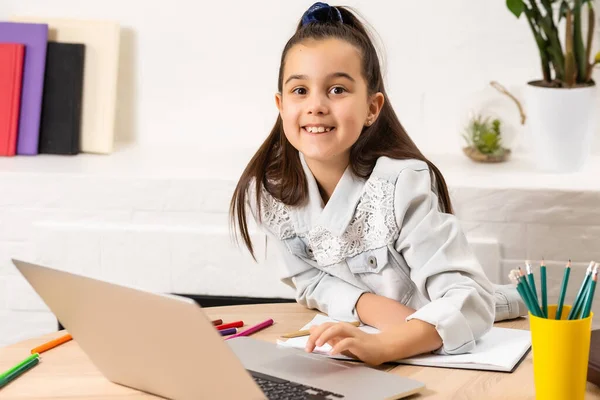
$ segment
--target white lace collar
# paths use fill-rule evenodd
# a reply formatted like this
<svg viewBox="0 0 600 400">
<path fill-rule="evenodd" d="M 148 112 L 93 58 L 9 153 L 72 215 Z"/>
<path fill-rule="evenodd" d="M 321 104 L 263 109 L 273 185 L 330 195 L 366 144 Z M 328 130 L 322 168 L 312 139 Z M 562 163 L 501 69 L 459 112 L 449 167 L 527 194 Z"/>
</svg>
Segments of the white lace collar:
<svg viewBox="0 0 600 400">
<path fill-rule="evenodd" d="M 310 203 L 303 207 L 289 207 L 276 200 L 265 191 L 262 206 L 262 215 L 263 221 L 281 241 L 297 236 L 306 238 L 314 258 L 320 266 L 328 266 L 339 262 L 345 258 L 356 255 L 366 250 L 379 248 L 388 244 L 398 235 L 399 229 L 395 220 L 394 209 L 394 184 L 386 180 L 372 176 L 365 182 L 354 177 L 348 169 L 344 174 L 327 205 L 323 209 L 321 198 L 312 173 L 308 169 L 307 176 L 309 185 Z"/>
</svg>

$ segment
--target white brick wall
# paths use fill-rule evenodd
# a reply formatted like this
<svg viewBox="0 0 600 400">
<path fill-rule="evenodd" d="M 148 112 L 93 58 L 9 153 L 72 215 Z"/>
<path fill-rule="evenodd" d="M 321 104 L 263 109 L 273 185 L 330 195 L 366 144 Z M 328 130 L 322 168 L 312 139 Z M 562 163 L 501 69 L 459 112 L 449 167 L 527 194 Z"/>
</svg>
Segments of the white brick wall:
<svg viewBox="0 0 600 400">
<path fill-rule="evenodd" d="M 265 236 L 253 229 L 259 265 L 254 263 L 246 251 L 234 246 L 229 235 L 227 211 L 235 180 L 248 157 L 235 156 L 230 160 L 199 157 L 184 170 L 177 167 L 178 156 L 154 158 L 155 169 L 140 167 L 145 164 L 138 154 L 124 152 L 108 157 L 86 155 L 70 158 L 40 156 L 32 158 L 0 159 L 0 317 L 0 346 L 56 329 L 55 319 L 9 261 L 11 257 L 21 258 L 97 278 L 156 291 L 198 294 L 293 298 L 293 291 L 278 281 L 279 258 L 273 246 L 265 246 Z M 590 169 L 578 174 L 559 176 L 540 175 L 516 158 L 513 164 L 497 165 L 493 168 L 446 156 L 434 156 L 433 160 L 445 174 L 458 216 L 471 243 L 488 276 L 495 282 L 508 283 L 507 272 L 529 258 L 536 264 L 543 255 L 548 262 L 551 301 L 555 301 L 566 260 L 571 257 L 574 261 L 568 300 L 575 294 L 590 258 L 599 260 L 600 224 L 600 189 L 592 178 L 599 160 L 592 161 Z M 128 170 L 124 165 L 124 158 L 131 164 Z M 600 312 L 600 301 L 594 309 Z"/>
<path fill-rule="evenodd" d="M 48 156 L 39 156 L 35 158 L 0 160 L 0 283 L 0 346 L 56 329 L 56 320 L 32 289 L 18 273 L 10 261 L 12 257 L 36 262 L 92 277 L 160 292 L 174 292 L 195 294 L 293 298 L 293 291 L 276 279 L 277 255 L 272 254 L 266 262 L 265 235 L 253 232 L 259 265 L 254 263 L 248 253 L 234 246 L 228 230 L 228 208 L 231 192 L 235 184 L 232 180 L 206 179 L 195 173 L 194 178 L 182 177 L 129 176 L 117 173 L 89 174 L 72 170 L 74 158 L 56 158 Z M 44 172 L 46 163 L 63 162 L 69 173 L 27 173 L 28 168 Z M 101 162 L 99 171 L 106 171 L 114 159 L 91 156 L 80 156 Z M 4 172 L 8 164 L 21 167 L 19 172 Z"/>
</svg>

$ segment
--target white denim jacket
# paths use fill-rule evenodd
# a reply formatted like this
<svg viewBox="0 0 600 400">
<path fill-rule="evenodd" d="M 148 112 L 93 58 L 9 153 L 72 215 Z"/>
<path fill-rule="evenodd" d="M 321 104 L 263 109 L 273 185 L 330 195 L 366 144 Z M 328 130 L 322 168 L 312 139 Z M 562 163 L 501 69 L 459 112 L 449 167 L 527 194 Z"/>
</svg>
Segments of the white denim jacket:
<svg viewBox="0 0 600 400">
<path fill-rule="evenodd" d="M 275 199 L 264 189 L 261 202 L 262 227 L 269 238 L 279 246 L 285 263 L 283 282 L 295 288 L 297 301 L 309 308 L 316 308 L 336 319 L 349 321 L 359 319 L 354 306 L 362 293 L 369 292 L 388 297 L 417 310 L 407 320 L 416 318 L 434 325 L 443 341 L 440 353 L 457 354 L 473 350 L 476 340 L 490 329 L 494 321 L 524 315 L 527 311 L 519 301 L 518 293 L 507 285 L 494 287 L 485 275 L 470 248 L 455 216 L 438 211 L 438 198 L 433 187 L 427 164 L 418 160 L 396 160 L 385 157 L 379 158 L 371 175 L 367 180 L 358 178 L 347 168 L 330 199 L 324 207 L 317 184 L 301 153 L 301 161 L 308 181 L 309 203 L 299 207 L 288 206 Z"/>
</svg>

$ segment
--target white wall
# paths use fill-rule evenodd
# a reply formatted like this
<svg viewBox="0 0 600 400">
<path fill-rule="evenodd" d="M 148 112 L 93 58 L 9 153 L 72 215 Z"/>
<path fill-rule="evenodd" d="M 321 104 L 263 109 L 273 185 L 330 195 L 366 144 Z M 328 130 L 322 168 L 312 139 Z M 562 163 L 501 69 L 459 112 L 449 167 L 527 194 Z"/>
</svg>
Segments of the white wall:
<svg viewBox="0 0 600 400">
<path fill-rule="evenodd" d="M 292 1 L 270 0 L 254 1 L 234 0 L 223 2 L 180 0 L 153 2 L 142 0 L 107 0 L 99 1 L 63 0 L 2 0 L 0 19 L 16 14 L 118 20 L 123 27 L 117 132 L 119 141 L 138 145 L 190 144 L 201 149 L 232 146 L 255 148 L 270 129 L 276 116 L 273 95 L 275 91 L 280 52 L 302 14 L 314 0 Z M 357 8 L 377 31 L 385 48 L 388 91 L 401 120 L 418 145 L 429 151 L 459 151 L 463 143 L 459 133 L 467 113 L 483 99 L 491 101 L 505 111 L 500 113 L 519 129 L 517 112 L 513 103 L 489 87 L 489 80 L 497 80 L 519 96 L 526 81 L 540 77 L 537 50 L 525 20 L 518 20 L 506 9 L 505 1 L 457 0 L 413 1 L 351 0 L 344 3 Z"/>
</svg>

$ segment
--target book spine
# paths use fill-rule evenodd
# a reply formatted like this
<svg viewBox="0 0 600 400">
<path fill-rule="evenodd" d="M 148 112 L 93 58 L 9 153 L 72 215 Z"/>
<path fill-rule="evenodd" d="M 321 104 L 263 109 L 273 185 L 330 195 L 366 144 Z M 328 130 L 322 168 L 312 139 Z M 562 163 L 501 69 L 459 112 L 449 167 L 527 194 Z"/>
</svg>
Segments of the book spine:
<svg viewBox="0 0 600 400">
<path fill-rule="evenodd" d="M 48 36 L 48 24 L 31 24 L 35 30 L 35 40 L 31 40 L 27 45 L 25 51 L 25 57 L 22 90 L 21 107 L 19 121 L 19 131 L 17 145 L 17 154 L 22 155 L 38 155 L 38 150 L 42 100 L 43 94 L 45 65 Z"/>
<path fill-rule="evenodd" d="M 18 135 L 19 114 L 21 98 L 22 83 L 24 56 L 24 45 L 19 45 L 14 47 L 13 70 L 13 82 L 9 113 L 10 118 L 8 136 L 9 134 L 9 156 L 13 156 L 16 154 L 16 150 Z"/>
</svg>

